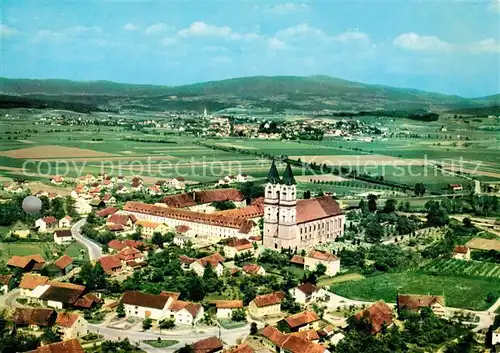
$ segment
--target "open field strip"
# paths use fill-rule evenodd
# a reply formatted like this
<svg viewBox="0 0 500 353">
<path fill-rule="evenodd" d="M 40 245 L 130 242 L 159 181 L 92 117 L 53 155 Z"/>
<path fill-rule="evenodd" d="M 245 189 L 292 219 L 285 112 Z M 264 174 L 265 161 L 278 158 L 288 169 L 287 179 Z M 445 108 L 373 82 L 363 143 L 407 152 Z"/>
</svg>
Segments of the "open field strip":
<svg viewBox="0 0 500 353">
<path fill-rule="evenodd" d="M 225 147 L 230 147 L 238 149 L 245 149 L 252 150 L 256 149 L 256 147 L 241 145 L 229 143 L 218 143 L 215 145 Z"/>
<path fill-rule="evenodd" d="M 375 165 L 380 164 L 408 166 L 416 166 L 423 165 L 423 161 L 416 159 L 403 159 L 395 157 L 374 154 L 372 155 L 323 155 L 291 156 L 290 158 L 310 163 L 313 162 L 320 164 L 326 163 L 344 165 L 357 165 L 368 164 Z"/>
<path fill-rule="evenodd" d="M 321 175 L 317 175 L 309 176 L 311 175 L 296 176 L 295 178 L 297 182 L 309 182 L 311 179 L 315 181 L 326 181 L 331 182 L 329 181 L 336 182 L 345 181 L 350 180 L 339 176 L 334 175 L 325 174 Z"/>
<path fill-rule="evenodd" d="M 443 275 L 447 275 L 458 276 L 463 275 L 483 277 L 489 277 L 500 278 L 500 274 L 496 275 L 500 272 L 500 264 L 486 262 L 472 261 L 466 261 L 451 259 L 441 259 L 432 261 L 421 268 L 422 271 L 432 274 L 433 273 Z"/>
<path fill-rule="evenodd" d="M 38 158 L 42 159 L 47 157 L 54 158 L 62 158 L 85 157 L 110 157 L 115 156 L 114 154 L 72 147 L 66 147 L 55 145 L 43 145 L 45 146 L 40 146 L 0 152 L 0 155 L 3 156 L 20 159 L 34 159 Z"/>
<path fill-rule="evenodd" d="M 478 238 L 474 238 L 472 239 L 466 243 L 466 246 L 472 249 L 485 250 L 491 250 L 500 251 L 500 240 L 492 239 Z"/>
</svg>

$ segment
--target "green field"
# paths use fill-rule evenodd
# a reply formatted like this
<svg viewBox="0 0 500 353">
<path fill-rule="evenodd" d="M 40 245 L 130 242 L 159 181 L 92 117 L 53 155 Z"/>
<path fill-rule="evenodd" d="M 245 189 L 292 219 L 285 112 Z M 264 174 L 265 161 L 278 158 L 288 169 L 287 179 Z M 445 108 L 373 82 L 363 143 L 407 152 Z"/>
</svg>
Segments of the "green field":
<svg viewBox="0 0 500 353">
<path fill-rule="evenodd" d="M 387 302 L 392 303 L 396 302 L 397 293 L 418 294 L 444 295 L 447 306 L 466 309 L 477 310 L 485 310 L 493 304 L 485 302 L 488 293 L 492 292 L 500 296 L 500 281 L 496 280 L 465 277 L 441 276 L 435 276 L 416 272 L 392 273 L 375 276 L 360 280 L 341 283 L 332 285 L 331 290 L 337 294 L 351 299 L 371 301 L 376 301 L 382 299 Z"/>
<path fill-rule="evenodd" d="M 35 254 L 40 254 L 46 260 L 54 260 L 58 256 L 54 255 L 61 249 L 55 243 L 49 242 L 14 242 L 10 243 L 0 242 L 0 261 L 8 261 L 13 256 L 23 256 Z M 80 254 L 80 249 L 84 249 L 83 255 L 84 255 L 83 261 L 88 261 L 88 253 L 85 247 L 79 243 L 75 242 L 65 247 L 63 252 L 76 260 Z"/>
<path fill-rule="evenodd" d="M 441 259 L 432 261 L 421 268 L 422 271 L 431 274 L 438 274 L 454 276 L 462 276 L 460 275 L 479 277 L 486 277 L 495 278 L 500 280 L 500 264 L 491 263 L 489 262 L 471 261 L 467 261 L 451 259 Z"/>
</svg>

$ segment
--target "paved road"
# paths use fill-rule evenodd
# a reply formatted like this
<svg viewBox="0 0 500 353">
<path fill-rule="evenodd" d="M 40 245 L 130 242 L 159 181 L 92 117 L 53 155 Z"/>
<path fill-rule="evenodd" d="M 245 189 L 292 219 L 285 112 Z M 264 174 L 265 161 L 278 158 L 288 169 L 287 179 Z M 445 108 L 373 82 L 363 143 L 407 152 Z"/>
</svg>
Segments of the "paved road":
<svg viewBox="0 0 500 353">
<path fill-rule="evenodd" d="M 0 308 L 4 308 L 11 309 L 19 307 L 23 307 L 25 305 L 20 304 L 16 299 L 20 296 L 20 289 L 16 288 L 4 295 L 0 295 Z"/>
<path fill-rule="evenodd" d="M 89 324 L 87 329 L 91 332 L 101 334 L 108 340 L 120 340 L 126 338 L 133 342 L 140 342 L 140 347 L 148 352 L 154 353 L 159 352 L 172 352 L 187 344 L 191 344 L 199 340 L 213 336 L 219 336 L 219 329 L 214 327 L 209 328 L 199 332 L 195 329 L 178 332 L 163 330 L 161 335 L 150 331 L 145 332 L 139 331 L 122 330 L 109 328 L 101 324 L 99 325 Z M 249 324 L 243 327 L 229 330 L 221 328 L 220 334 L 223 341 L 230 345 L 236 344 L 237 339 L 242 338 L 249 333 L 250 327 Z M 159 336 L 163 339 L 177 340 L 179 343 L 168 348 L 156 349 L 140 341 L 146 340 L 157 340 Z"/>
<path fill-rule="evenodd" d="M 100 246 L 93 241 L 81 235 L 81 229 L 86 222 L 86 218 L 83 219 L 75 223 L 71 229 L 73 238 L 77 241 L 84 245 L 88 248 L 89 257 L 91 261 L 99 259 L 102 255 L 102 250 Z"/>
</svg>

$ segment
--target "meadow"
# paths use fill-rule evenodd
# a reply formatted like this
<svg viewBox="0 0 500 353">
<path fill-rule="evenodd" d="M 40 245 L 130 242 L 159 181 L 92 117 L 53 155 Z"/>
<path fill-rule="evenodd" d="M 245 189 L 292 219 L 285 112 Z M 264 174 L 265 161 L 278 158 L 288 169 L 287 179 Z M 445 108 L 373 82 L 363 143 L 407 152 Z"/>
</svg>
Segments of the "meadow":
<svg viewBox="0 0 500 353">
<path fill-rule="evenodd" d="M 422 267 L 421 266 L 421 271 L 431 274 L 438 274 L 454 276 L 463 276 L 486 277 L 500 279 L 500 264 L 490 263 L 491 262 L 470 261 L 466 261 L 451 259 L 439 259 L 430 262 Z"/>
<path fill-rule="evenodd" d="M 351 299 L 371 301 L 383 300 L 390 303 L 395 303 L 398 294 L 418 294 L 445 295 L 446 306 L 474 310 L 486 310 L 493 304 L 485 301 L 489 292 L 500 293 L 500 281 L 473 277 L 461 276 L 432 275 L 426 274 L 416 271 L 411 272 L 393 273 L 378 275 L 359 280 L 334 284 L 331 287 L 331 291 L 337 294 Z"/>
</svg>

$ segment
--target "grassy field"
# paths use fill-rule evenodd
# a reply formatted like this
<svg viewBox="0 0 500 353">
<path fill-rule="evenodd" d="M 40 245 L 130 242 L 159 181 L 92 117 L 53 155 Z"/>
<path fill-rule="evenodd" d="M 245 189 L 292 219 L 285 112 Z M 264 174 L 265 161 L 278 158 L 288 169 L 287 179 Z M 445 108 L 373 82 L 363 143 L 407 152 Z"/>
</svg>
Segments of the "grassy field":
<svg viewBox="0 0 500 353">
<path fill-rule="evenodd" d="M 174 345 L 178 343 L 178 341 L 174 340 L 148 340 L 143 342 L 155 348 L 166 348 Z"/>
<path fill-rule="evenodd" d="M 440 259 L 432 261 L 421 268 L 422 271 L 431 274 L 438 274 L 454 276 L 458 276 L 465 275 L 463 276 L 486 277 L 500 279 L 500 264 L 490 263 L 491 262 L 470 261 L 466 261 L 451 259 Z"/>
<path fill-rule="evenodd" d="M 49 242 L 20 242 L 6 243 L 0 242 L 0 261 L 8 261 L 13 256 L 23 256 L 35 254 L 40 254 L 46 260 L 53 260 L 58 256 L 54 255 L 59 251 L 59 247 L 55 243 Z M 88 253 L 81 243 L 74 242 L 66 247 L 63 252 L 75 259 L 78 259 L 81 249 L 84 249 L 82 261 L 88 261 Z"/>
<path fill-rule="evenodd" d="M 382 299 L 387 302 L 394 303 L 398 293 L 415 294 L 423 294 L 444 295 L 447 305 L 451 307 L 461 308 L 475 310 L 485 310 L 492 305 L 486 302 L 486 298 L 489 292 L 500 294 L 500 281 L 466 277 L 440 276 L 436 276 L 414 272 L 404 272 L 379 275 L 360 280 L 341 283 L 332 285 L 331 290 L 335 293 L 348 298 L 360 300 L 375 301 Z"/>
<path fill-rule="evenodd" d="M 333 277 L 320 278 L 317 283 L 317 285 L 321 287 L 326 286 L 331 286 L 331 285 L 349 281 L 355 281 L 360 280 L 365 278 L 364 276 L 358 273 L 351 273 L 349 274 L 341 275 Z"/>
</svg>

